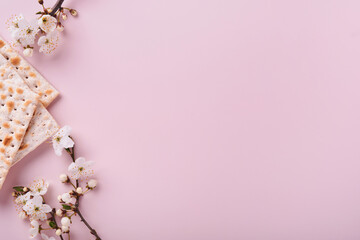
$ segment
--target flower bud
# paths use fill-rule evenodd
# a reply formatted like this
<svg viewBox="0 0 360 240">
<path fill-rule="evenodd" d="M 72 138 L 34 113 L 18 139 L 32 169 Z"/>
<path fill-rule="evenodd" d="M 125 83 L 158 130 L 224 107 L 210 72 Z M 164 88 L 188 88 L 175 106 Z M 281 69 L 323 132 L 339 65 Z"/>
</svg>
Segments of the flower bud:
<svg viewBox="0 0 360 240">
<path fill-rule="evenodd" d="M 94 179 L 92 179 L 88 181 L 87 186 L 89 189 L 94 189 L 97 185 L 97 181 Z"/>
<path fill-rule="evenodd" d="M 63 211 L 60 209 L 59 209 L 56 211 L 56 215 L 60 217 L 63 215 Z"/>
<path fill-rule="evenodd" d="M 31 57 L 33 56 L 33 49 L 31 48 L 26 48 L 26 50 L 25 48 L 23 52 L 24 56 Z"/>
<path fill-rule="evenodd" d="M 23 192 L 28 192 L 30 190 L 26 187 L 24 187 L 23 190 Z"/>
<path fill-rule="evenodd" d="M 64 30 L 64 26 L 60 23 L 62 22 L 58 22 L 57 25 L 57 27 L 56 27 L 59 32 L 62 32 Z"/>
<path fill-rule="evenodd" d="M 70 9 L 70 14 L 73 16 L 77 16 L 77 11 L 74 9 Z"/>
<path fill-rule="evenodd" d="M 70 221 L 69 217 L 63 217 L 61 220 L 61 224 L 64 226 L 69 226 L 71 222 Z"/>
<path fill-rule="evenodd" d="M 59 202 L 62 202 L 62 196 L 60 194 L 57 198 Z"/>
<path fill-rule="evenodd" d="M 69 232 L 69 226 L 64 226 L 63 224 L 62 229 L 62 231 L 65 233 Z"/>
<path fill-rule="evenodd" d="M 83 191 L 81 187 L 78 187 L 76 190 L 76 191 L 78 194 L 82 194 L 83 192 Z"/>
<path fill-rule="evenodd" d="M 62 201 L 64 201 L 66 203 L 70 203 L 72 199 L 72 196 L 68 193 L 64 193 L 64 195 L 63 193 L 61 197 Z"/>
<path fill-rule="evenodd" d="M 63 20 L 67 20 L 68 16 L 66 15 L 68 14 L 62 13 L 62 18 Z"/>
<path fill-rule="evenodd" d="M 61 174 L 59 177 L 60 181 L 63 183 L 65 183 L 69 181 L 69 179 L 67 175 L 65 174 Z"/>
<path fill-rule="evenodd" d="M 42 0 L 38 0 L 39 4 L 43 5 L 44 3 L 44 1 Z"/>
<path fill-rule="evenodd" d="M 62 234 L 62 230 L 61 229 L 57 229 L 55 233 L 58 237 L 59 236 Z"/>
</svg>

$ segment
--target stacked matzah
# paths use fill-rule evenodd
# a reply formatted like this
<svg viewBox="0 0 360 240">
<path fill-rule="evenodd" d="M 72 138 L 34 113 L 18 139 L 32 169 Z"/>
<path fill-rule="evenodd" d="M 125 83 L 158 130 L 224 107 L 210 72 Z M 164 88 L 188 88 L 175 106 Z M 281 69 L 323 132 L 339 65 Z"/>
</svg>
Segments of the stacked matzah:
<svg viewBox="0 0 360 240">
<path fill-rule="evenodd" d="M 33 150 L 56 132 L 59 128 L 56 122 L 45 107 L 49 105 L 59 94 L 57 90 L 48 82 L 25 60 L 2 39 L 0 37 L 0 136 L 0 190 L 4 182 L 9 169 L 26 155 Z"/>
</svg>

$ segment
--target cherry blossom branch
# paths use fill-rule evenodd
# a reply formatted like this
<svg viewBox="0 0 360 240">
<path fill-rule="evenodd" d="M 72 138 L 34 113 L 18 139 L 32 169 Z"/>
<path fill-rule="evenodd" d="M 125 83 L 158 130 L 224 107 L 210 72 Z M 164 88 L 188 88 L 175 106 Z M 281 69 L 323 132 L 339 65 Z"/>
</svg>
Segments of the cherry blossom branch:
<svg viewBox="0 0 360 240">
<path fill-rule="evenodd" d="M 90 231 L 90 233 L 96 237 L 96 240 L 101 240 L 101 239 L 95 229 L 90 226 L 90 225 L 83 216 L 79 209 L 80 199 L 81 195 L 79 193 L 77 196 L 76 194 L 76 199 L 74 212 L 78 214 L 81 220 Z M 75 144 L 73 147 L 69 149 L 70 148 L 65 149 L 67 153 L 71 156 L 72 161 L 75 163 L 76 158 L 75 157 Z M 76 188 L 80 187 L 79 186 L 79 180 L 76 180 Z M 73 140 L 71 136 L 70 138 Z"/>
</svg>

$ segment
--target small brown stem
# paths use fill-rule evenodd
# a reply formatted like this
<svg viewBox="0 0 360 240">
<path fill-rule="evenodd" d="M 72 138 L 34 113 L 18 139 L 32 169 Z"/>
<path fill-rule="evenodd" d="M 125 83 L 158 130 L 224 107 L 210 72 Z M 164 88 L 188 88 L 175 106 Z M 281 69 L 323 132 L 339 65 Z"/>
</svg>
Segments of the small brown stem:
<svg viewBox="0 0 360 240">
<path fill-rule="evenodd" d="M 75 211 L 77 212 L 82 222 L 84 222 L 84 223 L 90 231 L 90 233 L 96 237 L 96 240 L 101 240 L 101 239 L 97 233 L 95 229 L 93 229 L 85 219 L 81 213 L 78 207 L 76 207 Z"/>
</svg>

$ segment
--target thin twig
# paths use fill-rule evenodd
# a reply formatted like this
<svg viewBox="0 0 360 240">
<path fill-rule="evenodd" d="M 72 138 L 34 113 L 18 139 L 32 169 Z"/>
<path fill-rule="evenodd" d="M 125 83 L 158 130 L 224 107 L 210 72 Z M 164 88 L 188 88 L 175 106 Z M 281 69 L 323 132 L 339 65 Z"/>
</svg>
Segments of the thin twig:
<svg viewBox="0 0 360 240">
<path fill-rule="evenodd" d="M 51 16 L 55 16 L 56 12 L 60 9 L 64 1 L 65 0 L 58 0 L 53 7 L 51 12 L 50 13 Z"/>
<path fill-rule="evenodd" d="M 90 231 L 90 233 L 96 237 L 96 240 L 101 240 L 101 239 L 94 228 L 92 228 L 88 222 L 86 220 L 81 213 L 79 209 L 80 199 L 81 195 L 77 195 L 76 198 L 75 207 L 74 212 L 78 214 L 81 220 L 86 226 Z M 66 149 L 66 150 L 69 154 L 70 155 L 73 162 L 75 162 L 75 145 L 70 149 Z M 79 182 L 80 181 L 76 180 L 76 188 L 80 187 L 79 186 Z M 70 138 L 72 138 L 71 136 Z"/>
</svg>

